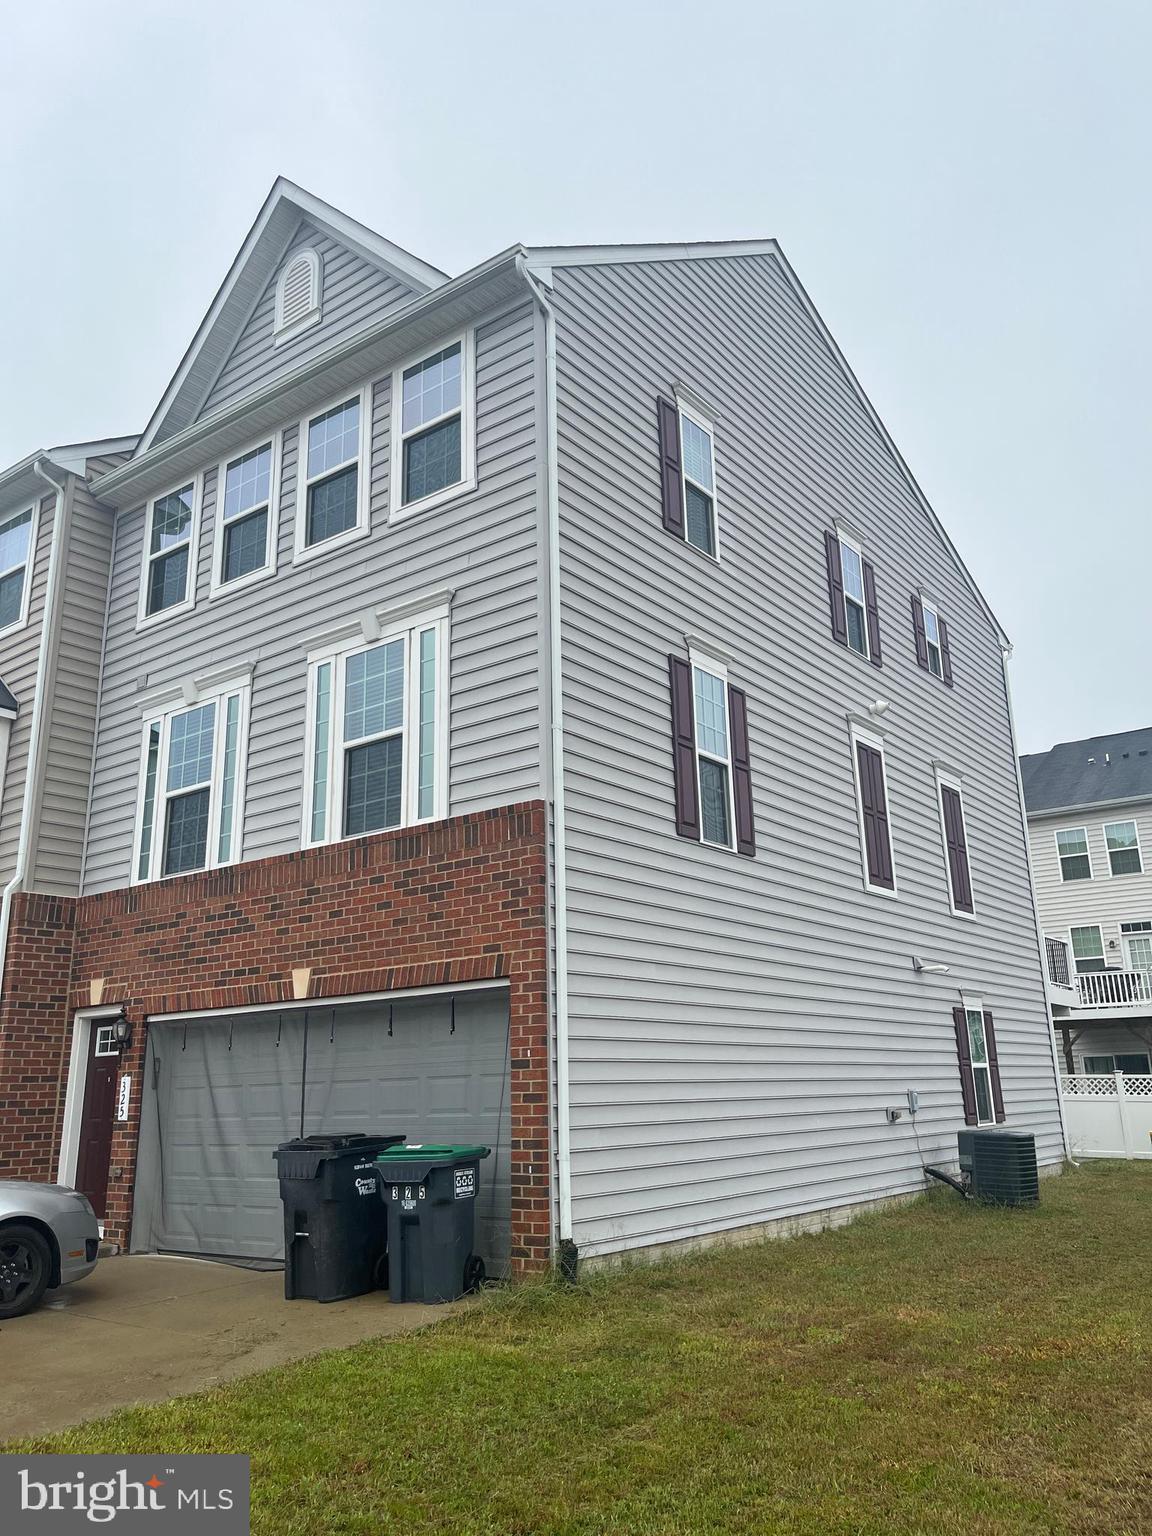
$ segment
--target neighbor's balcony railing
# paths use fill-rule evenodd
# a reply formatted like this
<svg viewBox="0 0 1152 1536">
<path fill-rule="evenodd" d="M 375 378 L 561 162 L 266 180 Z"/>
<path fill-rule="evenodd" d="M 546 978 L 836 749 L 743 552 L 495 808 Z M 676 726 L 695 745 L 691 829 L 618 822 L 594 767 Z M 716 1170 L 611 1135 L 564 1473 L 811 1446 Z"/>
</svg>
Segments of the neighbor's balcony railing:
<svg viewBox="0 0 1152 1536">
<path fill-rule="evenodd" d="M 1112 969 L 1103 971 L 1079 974 L 1075 979 L 1081 1007 L 1104 1008 L 1146 1006 L 1152 1008 L 1152 974 L 1146 972 Z"/>
<path fill-rule="evenodd" d="M 1068 942 L 1045 936 L 1046 961 L 1049 981 L 1054 985 L 1071 989 L 1073 986 Z"/>
</svg>

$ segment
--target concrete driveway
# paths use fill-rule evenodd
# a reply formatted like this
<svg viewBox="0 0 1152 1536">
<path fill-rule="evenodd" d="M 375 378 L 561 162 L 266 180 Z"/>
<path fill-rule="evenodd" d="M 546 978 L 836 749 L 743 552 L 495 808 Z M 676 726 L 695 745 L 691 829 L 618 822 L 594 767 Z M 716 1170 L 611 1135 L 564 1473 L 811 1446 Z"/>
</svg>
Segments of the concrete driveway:
<svg viewBox="0 0 1152 1536">
<path fill-rule="evenodd" d="M 102 1260 L 90 1278 L 52 1293 L 37 1311 L 0 1325 L 0 1371 L 6 1390 L 1 1432 L 5 1438 L 47 1433 L 140 1402 L 154 1402 L 199 1390 L 308 1355 L 353 1344 L 370 1337 L 402 1333 L 442 1318 L 458 1306 L 393 1305 L 384 1290 L 341 1302 L 284 1301 L 281 1272 L 257 1272 L 211 1262 L 137 1254 Z"/>
</svg>

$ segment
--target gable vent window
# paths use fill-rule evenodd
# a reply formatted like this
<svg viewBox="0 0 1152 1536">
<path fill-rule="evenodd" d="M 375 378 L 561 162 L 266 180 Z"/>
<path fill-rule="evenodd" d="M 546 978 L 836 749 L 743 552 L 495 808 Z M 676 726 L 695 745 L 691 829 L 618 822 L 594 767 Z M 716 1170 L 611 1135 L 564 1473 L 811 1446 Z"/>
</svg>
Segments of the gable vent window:
<svg viewBox="0 0 1152 1536">
<path fill-rule="evenodd" d="M 321 316 L 321 299 L 322 265 L 319 253 L 311 248 L 293 254 L 281 273 L 276 292 L 274 340 L 277 345 L 290 339 L 318 321 Z"/>
</svg>

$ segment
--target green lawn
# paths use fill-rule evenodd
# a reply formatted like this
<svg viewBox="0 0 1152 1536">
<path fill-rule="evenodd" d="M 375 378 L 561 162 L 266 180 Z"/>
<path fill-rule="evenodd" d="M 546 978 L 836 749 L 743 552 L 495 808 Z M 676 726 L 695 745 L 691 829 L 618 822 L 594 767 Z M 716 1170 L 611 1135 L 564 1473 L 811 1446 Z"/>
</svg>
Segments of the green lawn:
<svg viewBox="0 0 1152 1536">
<path fill-rule="evenodd" d="M 1001 1212 L 967 1204 L 947 1191 L 838 1231 L 597 1276 L 573 1288 L 540 1285 L 490 1296 L 481 1307 L 414 1336 L 331 1354 L 206 1394 L 118 1415 L 20 1448 L 81 1451 L 238 1451 L 252 1454 L 254 1532 L 306 1536 L 436 1532 L 462 1536 L 627 1533 L 924 1533 L 1091 1532 L 1106 1536 L 1152 1532 L 1152 1165 L 1095 1164 L 1044 1183 L 1039 1209 Z"/>
</svg>

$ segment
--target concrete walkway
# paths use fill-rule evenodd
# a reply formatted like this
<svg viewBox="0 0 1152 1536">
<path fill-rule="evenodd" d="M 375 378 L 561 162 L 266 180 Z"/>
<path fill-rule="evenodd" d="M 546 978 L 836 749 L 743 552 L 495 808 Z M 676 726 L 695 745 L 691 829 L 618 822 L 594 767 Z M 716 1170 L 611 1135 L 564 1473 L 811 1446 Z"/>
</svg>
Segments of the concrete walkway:
<svg viewBox="0 0 1152 1536">
<path fill-rule="evenodd" d="M 393 1305 L 383 1291 L 341 1302 L 284 1301 L 282 1273 L 250 1271 L 218 1263 L 145 1255 L 104 1259 L 89 1278 L 51 1293 L 39 1310 L 0 1325 L 0 1375 L 6 1391 L 0 1433 L 5 1439 L 51 1432 L 131 1404 L 166 1400 L 316 1353 L 353 1344 L 367 1338 L 404 1332 L 442 1318 L 459 1306 Z"/>
</svg>

